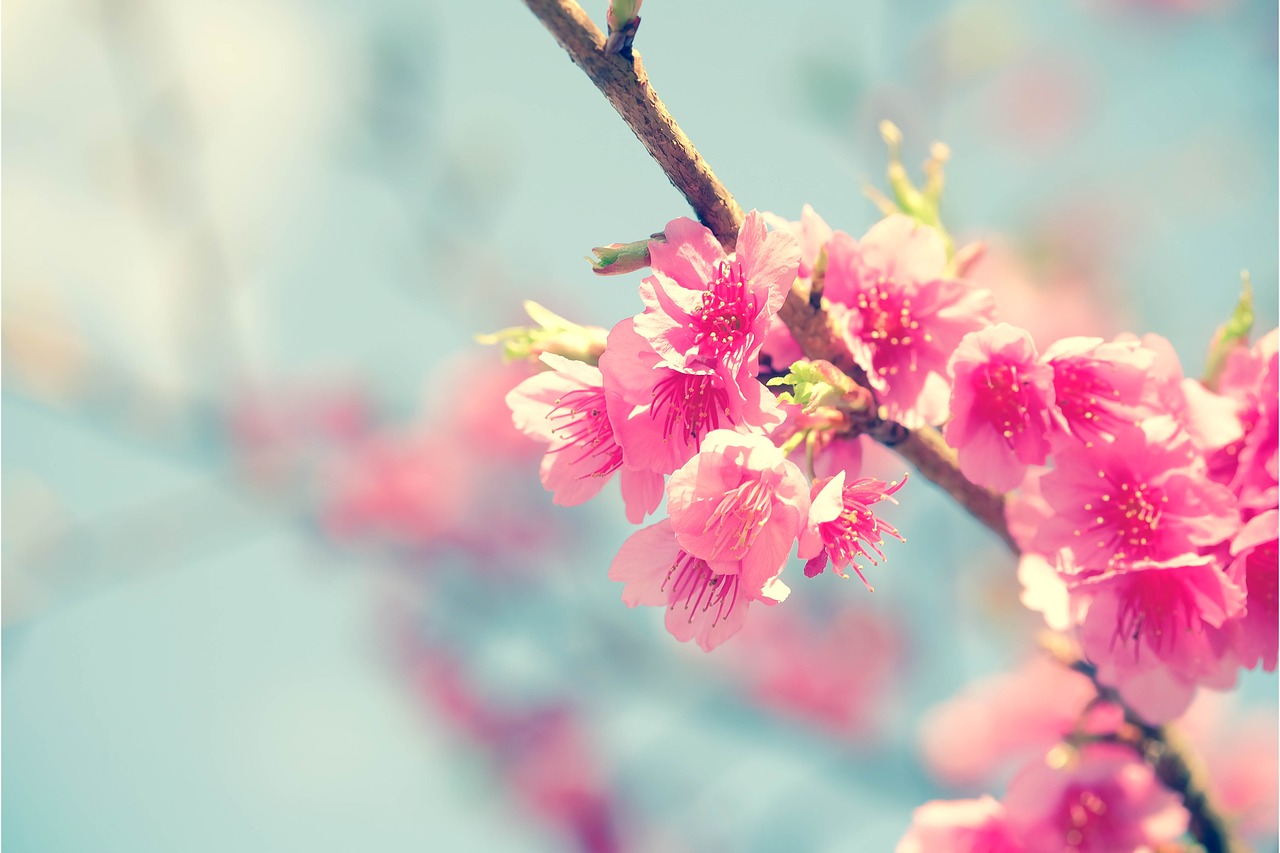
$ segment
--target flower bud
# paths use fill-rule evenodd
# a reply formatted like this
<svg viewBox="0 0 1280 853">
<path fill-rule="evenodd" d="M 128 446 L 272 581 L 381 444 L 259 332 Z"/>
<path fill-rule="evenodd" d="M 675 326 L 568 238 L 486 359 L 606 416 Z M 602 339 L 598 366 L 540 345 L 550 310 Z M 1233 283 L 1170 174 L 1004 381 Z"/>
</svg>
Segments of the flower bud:
<svg viewBox="0 0 1280 853">
<path fill-rule="evenodd" d="M 486 345 L 502 343 L 504 360 L 509 361 L 523 360 L 538 363 L 542 353 L 550 353 L 594 365 L 598 364 L 600 354 L 604 351 L 607 331 L 599 327 L 583 326 L 567 320 L 533 301 L 525 301 L 523 305 L 530 318 L 537 323 L 536 327 L 510 327 L 491 334 L 476 335 L 477 342 Z"/>
</svg>

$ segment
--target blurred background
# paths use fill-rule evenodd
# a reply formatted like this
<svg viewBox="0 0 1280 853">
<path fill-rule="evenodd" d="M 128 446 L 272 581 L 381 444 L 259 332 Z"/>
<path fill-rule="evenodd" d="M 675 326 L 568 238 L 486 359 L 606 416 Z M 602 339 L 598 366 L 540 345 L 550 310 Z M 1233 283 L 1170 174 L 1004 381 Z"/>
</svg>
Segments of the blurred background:
<svg viewBox="0 0 1280 853">
<path fill-rule="evenodd" d="M 889 850 L 923 800 L 1002 791 L 1009 767 L 948 775 L 927 714 L 974 680 L 1017 667 L 1031 656 L 1038 619 L 1021 608 L 1011 558 L 922 481 L 909 484 L 888 517 L 907 537 L 870 576 L 877 592 L 829 577 L 790 577 L 795 594 L 712 655 L 674 642 L 655 609 L 626 610 L 606 565 L 629 531 L 613 486 L 588 507 L 555 508 L 536 482 L 539 448 L 512 433 L 501 397 L 524 373 L 472 338 L 522 321 L 522 298 L 604 328 L 638 310 L 637 277 L 595 279 L 582 259 L 592 246 L 643 238 L 688 209 L 620 120 L 521 3 L 492 0 L 9 0 L 3 6 L 3 844 L 12 851 L 431 850 Z M 797 218 L 804 202 L 857 237 L 878 217 L 861 190 L 884 174 L 880 118 L 901 126 L 910 168 L 940 139 L 953 149 L 943 216 L 957 237 L 987 242 L 977 276 L 1043 346 L 1062 335 L 1160 332 L 1173 342 L 1189 375 L 1198 375 L 1210 333 L 1231 311 L 1244 267 L 1255 281 L 1260 332 L 1277 323 L 1277 6 L 1258 0 L 792 2 L 647 2 L 637 42 L 657 91 L 741 204 Z M 1198 702 L 1189 725 L 1260 850 L 1275 850 L 1276 678 L 1246 672 L 1239 691 Z"/>
</svg>

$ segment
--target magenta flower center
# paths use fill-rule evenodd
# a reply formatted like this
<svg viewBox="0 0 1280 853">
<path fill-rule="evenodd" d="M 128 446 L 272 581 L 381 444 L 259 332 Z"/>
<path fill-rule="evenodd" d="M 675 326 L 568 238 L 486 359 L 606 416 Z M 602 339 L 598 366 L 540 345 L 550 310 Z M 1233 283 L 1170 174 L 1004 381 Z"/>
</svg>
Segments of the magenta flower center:
<svg viewBox="0 0 1280 853">
<path fill-rule="evenodd" d="M 729 418 L 728 396 L 718 377 L 713 374 L 688 374 L 669 369 L 654 387 L 650 415 L 654 419 L 662 418 L 666 438 L 682 433 L 694 444 L 709 431 L 719 428 L 722 417 Z"/>
<path fill-rule="evenodd" d="M 1055 395 L 1058 407 L 1070 423 L 1090 422 L 1091 427 L 1111 435 L 1128 423 L 1107 406 L 1114 405 L 1121 392 L 1100 379 L 1100 372 L 1104 367 L 1097 362 L 1078 360 L 1065 360 L 1053 362 Z"/>
<path fill-rule="evenodd" d="M 894 279 L 881 277 L 875 286 L 865 289 L 858 294 L 856 306 L 862 317 L 861 337 L 876 346 L 877 354 L 907 349 L 908 370 L 916 371 L 915 351 L 912 346 L 919 331 L 920 323 L 913 317 L 910 297 L 894 286 Z M 900 370 L 896 363 L 887 363 L 877 367 L 877 372 L 882 375 L 894 375 Z M 920 336 L 927 342 L 931 340 L 931 336 L 927 333 Z M 887 362 L 894 362 L 895 358 L 882 359 Z"/>
<path fill-rule="evenodd" d="M 973 383 L 979 408 L 1009 444 L 1026 429 L 1030 421 L 1031 403 L 1030 387 L 1020 379 L 1018 365 L 1002 361 L 992 361 L 973 373 Z"/>
<path fill-rule="evenodd" d="M 753 325 L 757 312 L 756 298 L 747 285 L 740 262 L 722 262 L 719 266 L 717 278 L 710 283 L 702 295 L 702 304 L 690 320 L 695 343 L 703 354 L 713 358 L 723 358 L 727 356 L 741 356 L 746 347 L 746 338 Z"/>
<path fill-rule="evenodd" d="M 1063 810 L 1059 820 L 1068 853 L 1080 853 L 1087 850 L 1102 850 L 1106 841 L 1106 828 L 1110 821 L 1107 817 L 1107 803 L 1095 790 L 1072 785 L 1067 791 L 1062 802 Z"/>
<path fill-rule="evenodd" d="M 587 472 L 578 477 L 607 477 L 620 468 L 623 460 L 622 448 L 616 443 L 612 426 L 607 416 L 603 388 L 588 388 L 567 392 L 555 400 L 555 406 L 547 416 L 554 424 L 552 433 L 564 444 L 550 452 L 570 452 L 576 454 L 571 462 L 575 465 L 586 462 Z"/>
<path fill-rule="evenodd" d="M 737 575 L 717 575 L 712 573 L 707 563 L 681 550 L 668 571 L 660 589 L 670 594 L 670 609 L 674 611 L 681 603 L 688 614 L 690 623 L 700 613 L 711 612 L 714 607 L 713 627 L 729 616 L 737 601 L 739 579 Z"/>
<path fill-rule="evenodd" d="M 1138 572 L 1122 594 L 1115 639 L 1133 641 L 1135 660 L 1139 653 L 1138 639 L 1145 637 L 1148 643 L 1158 654 L 1164 651 L 1167 643 L 1170 649 L 1176 646 L 1179 636 L 1189 630 L 1198 620 L 1195 604 L 1189 591 L 1174 578 L 1169 578 L 1159 568 Z"/>
<path fill-rule="evenodd" d="M 735 559 L 742 559 L 772 515 L 773 503 L 773 491 L 757 478 L 743 483 L 725 493 L 705 524 L 704 532 L 716 531 L 715 548 L 718 553 L 727 554 Z"/>
</svg>

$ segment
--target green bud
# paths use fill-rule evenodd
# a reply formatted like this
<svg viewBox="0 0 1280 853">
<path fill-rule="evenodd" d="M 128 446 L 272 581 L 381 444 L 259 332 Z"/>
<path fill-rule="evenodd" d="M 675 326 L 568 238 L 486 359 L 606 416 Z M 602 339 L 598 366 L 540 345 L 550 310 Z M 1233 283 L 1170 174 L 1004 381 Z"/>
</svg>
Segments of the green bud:
<svg viewBox="0 0 1280 853">
<path fill-rule="evenodd" d="M 867 188 L 866 194 L 885 214 L 904 213 L 920 223 L 936 229 L 944 239 L 949 257 L 953 251 L 953 242 L 943 226 L 940 217 L 940 202 L 945 183 L 945 163 L 950 159 L 950 149 L 944 143 L 936 142 L 930 148 L 930 157 L 923 165 L 925 180 L 923 189 L 916 187 L 901 159 L 902 134 L 900 129 L 889 120 L 881 121 L 879 129 L 888 149 L 888 164 L 886 173 L 892 198 L 873 188 Z"/>
<path fill-rule="evenodd" d="M 834 408 L 847 411 L 862 411 L 866 405 L 865 390 L 832 364 L 823 360 L 805 361 L 801 360 L 792 364 L 787 375 L 769 380 L 767 384 L 771 386 L 789 385 L 793 390 L 779 394 L 778 400 L 801 406 L 805 412 L 812 412 L 820 408 Z"/>
<path fill-rule="evenodd" d="M 666 239 L 659 235 L 655 235 L 651 239 L 627 243 L 615 243 L 602 247 L 595 247 L 591 250 L 595 256 L 585 258 L 592 264 L 593 272 L 599 275 L 613 275 L 629 273 L 650 266 L 649 243 L 654 239 Z"/>
<path fill-rule="evenodd" d="M 1211 390 L 1216 390 L 1221 374 L 1232 351 L 1238 348 L 1247 346 L 1254 320 L 1251 281 L 1248 271 L 1242 271 L 1242 290 L 1241 295 L 1232 314 L 1225 324 L 1219 327 L 1212 338 L 1202 383 Z"/>
<path fill-rule="evenodd" d="M 496 333 L 476 335 L 477 342 L 486 345 L 502 344 L 504 360 L 538 362 L 542 353 L 548 352 L 594 365 L 598 363 L 600 354 L 604 351 L 608 331 L 598 327 L 584 326 L 573 323 L 533 301 L 525 301 L 523 305 L 527 314 L 538 325 L 534 327 L 518 326 L 500 330 Z"/>
</svg>

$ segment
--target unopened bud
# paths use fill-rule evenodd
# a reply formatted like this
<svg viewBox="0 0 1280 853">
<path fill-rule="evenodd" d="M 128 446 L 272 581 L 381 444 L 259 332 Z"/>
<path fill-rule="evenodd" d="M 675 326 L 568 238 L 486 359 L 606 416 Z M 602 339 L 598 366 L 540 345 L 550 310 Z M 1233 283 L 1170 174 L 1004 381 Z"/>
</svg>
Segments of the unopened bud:
<svg viewBox="0 0 1280 853">
<path fill-rule="evenodd" d="M 1202 383 L 1211 390 L 1216 390 L 1220 378 L 1230 355 L 1235 349 L 1247 346 L 1254 320 L 1251 281 L 1248 271 L 1242 271 L 1242 292 L 1231 317 L 1217 329 L 1211 340 L 1205 371 Z"/>
<path fill-rule="evenodd" d="M 580 325 L 567 320 L 533 301 L 525 301 L 523 305 L 530 318 L 539 325 L 535 327 L 518 326 L 476 336 L 477 342 L 487 345 L 503 344 L 504 361 L 527 361 L 538 363 L 542 353 L 550 353 L 596 365 L 605 347 L 607 331 L 603 328 Z"/>
<path fill-rule="evenodd" d="M 631 50 L 640 21 L 638 13 L 643 0 L 611 0 L 607 13 L 608 35 L 605 47 L 606 54 L 629 54 Z"/>
<path fill-rule="evenodd" d="M 649 243 L 655 241 L 665 241 L 663 234 L 655 234 L 650 239 L 628 243 L 615 243 L 602 247 L 594 247 L 592 251 L 595 257 L 587 257 L 593 268 L 593 272 L 599 275 L 613 275 L 629 273 L 650 266 Z"/>
</svg>

